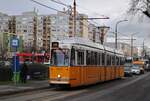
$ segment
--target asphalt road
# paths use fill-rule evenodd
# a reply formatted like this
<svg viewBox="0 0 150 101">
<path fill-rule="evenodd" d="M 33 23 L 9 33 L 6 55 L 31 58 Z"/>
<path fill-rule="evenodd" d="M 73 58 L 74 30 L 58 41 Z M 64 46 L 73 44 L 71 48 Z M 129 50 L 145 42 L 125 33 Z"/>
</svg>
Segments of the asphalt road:
<svg viewBox="0 0 150 101">
<path fill-rule="evenodd" d="M 58 89 L 52 88 L 44 90 L 35 91 L 31 92 L 22 93 L 14 95 L 6 96 L 0 98 L 0 101 L 150 101 L 150 72 L 148 73 L 143 74 L 145 75 L 139 75 L 131 77 L 124 78 L 120 80 L 116 80 L 98 84 L 90 86 L 77 88 L 65 90 L 63 89 Z"/>
</svg>

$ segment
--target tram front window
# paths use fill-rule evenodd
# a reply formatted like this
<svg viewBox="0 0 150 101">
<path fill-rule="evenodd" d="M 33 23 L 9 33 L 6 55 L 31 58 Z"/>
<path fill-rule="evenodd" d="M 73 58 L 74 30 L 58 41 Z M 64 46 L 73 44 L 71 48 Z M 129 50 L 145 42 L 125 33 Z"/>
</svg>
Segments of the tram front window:
<svg viewBox="0 0 150 101">
<path fill-rule="evenodd" d="M 53 50 L 52 53 L 52 65 L 57 66 L 69 66 L 69 50 Z"/>
</svg>

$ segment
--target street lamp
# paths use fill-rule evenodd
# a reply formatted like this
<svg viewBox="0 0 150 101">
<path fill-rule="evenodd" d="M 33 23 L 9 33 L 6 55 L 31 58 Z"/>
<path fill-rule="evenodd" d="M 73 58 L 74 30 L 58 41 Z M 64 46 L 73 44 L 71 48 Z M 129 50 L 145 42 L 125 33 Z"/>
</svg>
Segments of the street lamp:
<svg viewBox="0 0 150 101">
<path fill-rule="evenodd" d="M 118 24 L 125 21 L 129 21 L 127 20 L 121 20 L 117 22 L 115 28 L 115 47 L 117 50 L 117 32 L 118 34 L 117 30 Z"/>
</svg>

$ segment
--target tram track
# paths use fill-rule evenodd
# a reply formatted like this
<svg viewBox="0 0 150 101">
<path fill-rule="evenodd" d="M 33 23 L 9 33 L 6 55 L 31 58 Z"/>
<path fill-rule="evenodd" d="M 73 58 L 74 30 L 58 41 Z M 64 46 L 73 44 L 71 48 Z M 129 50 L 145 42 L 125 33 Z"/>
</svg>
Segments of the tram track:
<svg viewBox="0 0 150 101">
<path fill-rule="evenodd" d="M 12 95 L 0 97 L 0 101 L 50 101 L 59 99 L 64 98 L 70 96 L 71 96 L 85 92 L 86 92 L 86 89 L 80 90 L 74 90 L 76 91 L 72 90 L 62 90 L 55 88 L 51 88 L 49 89 L 40 90 L 29 92 L 24 92 Z"/>
<path fill-rule="evenodd" d="M 56 89 L 57 88 L 48 88 L 46 89 L 41 89 L 30 91 L 21 92 L 8 95 L 5 95 L 0 97 L 0 101 L 2 101 L 6 99 L 13 98 L 21 96 L 26 96 L 35 94 L 39 94 L 40 93 L 52 91 Z"/>
<path fill-rule="evenodd" d="M 87 86 L 74 88 L 68 89 L 52 88 L 39 90 L 27 92 L 24 92 L 11 95 L 0 97 L 0 101 L 57 101 L 64 100 L 64 101 L 68 99 L 68 100 L 73 99 L 75 100 L 76 99 L 79 97 L 80 97 L 79 99 L 88 95 L 95 94 L 97 93 L 95 92 L 102 92 L 97 94 L 100 96 L 107 95 L 108 92 L 111 93 L 110 90 L 113 91 L 117 90 L 115 89 L 120 89 L 120 85 L 122 87 L 130 85 L 130 83 L 141 80 L 143 78 L 147 77 L 150 73 L 148 73 L 140 76 L 135 76 L 128 78 L 124 77 L 126 78 L 119 80 L 115 80 L 102 83 L 101 83 L 94 85 Z"/>
</svg>

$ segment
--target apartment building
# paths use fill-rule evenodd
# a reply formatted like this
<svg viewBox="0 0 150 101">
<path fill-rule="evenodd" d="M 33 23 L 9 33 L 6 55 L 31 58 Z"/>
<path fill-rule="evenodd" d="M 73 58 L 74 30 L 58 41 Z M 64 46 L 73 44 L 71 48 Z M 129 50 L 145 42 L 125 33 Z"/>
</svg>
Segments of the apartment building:
<svg viewBox="0 0 150 101">
<path fill-rule="evenodd" d="M 42 41 L 43 29 L 43 16 L 38 16 L 37 13 L 33 12 L 25 12 L 23 13 L 21 14 L 23 15 L 19 15 L 15 16 L 16 18 L 16 34 L 22 34 L 23 36 L 24 43 L 25 49 L 32 51 L 33 50 L 34 42 L 35 41 L 37 46 L 37 50 L 41 49 L 39 48 L 42 47 L 43 43 Z"/>
<path fill-rule="evenodd" d="M 72 33 L 73 29 L 72 31 L 73 26 L 71 25 L 73 25 L 72 22 L 72 18 L 70 16 L 63 13 L 59 13 L 59 12 L 56 14 L 52 14 L 50 15 L 51 23 L 51 33 L 53 38 L 56 39 L 61 39 L 65 37 L 69 37 L 69 34 L 70 36 L 73 32 Z"/>
<path fill-rule="evenodd" d="M 75 36 L 79 37 L 83 37 L 87 39 L 88 39 L 88 24 L 89 26 L 88 19 L 87 21 L 88 16 L 84 14 L 77 14 L 77 19 L 80 19 L 76 21 L 76 35 Z"/>
<path fill-rule="evenodd" d="M 73 17 L 70 15 L 66 15 L 68 14 L 57 12 L 59 13 L 50 15 L 51 19 L 50 17 L 51 21 L 51 34 L 54 36 L 52 37 L 57 39 L 61 38 L 70 37 L 76 36 L 74 37 L 81 37 L 88 38 L 88 22 L 87 20 L 83 20 L 83 18 L 87 18 L 87 15 L 81 14 L 77 14 L 78 21 L 77 19 L 76 22 L 76 32 L 74 36 L 74 30 L 73 26 L 74 22 L 73 21 Z"/>
<path fill-rule="evenodd" d="M 50 51 L 50 47 L 51 35 L 51 21 L 50 16 L 44 16 L 43 19 L 43 29 L 41 29 L 41 32 L 43 30 L 43 39 L 42 37 L 43 43 L 43 50 L 46 50 L 44 51 L 49 52 Z"/>
<path fill-rule="evenodd" d="M 1 33 L 5 32 L 9 32 L 9 28 L 8 23 L 9 25 L 10 16 L 9 16 L 6 14 L 0 12 L 0 32 L 3 32 Z"/>
<path fill-rule="evenodd" d="M 6 14 L 0 13 L 0 32 L 4 32 L 15 33 L 18 35 L 22 35 L 23 37 L 24 43 L 24 47 L 25 51 L 29 51 L 32 52 L 35 50 L 37 51 L 42 50 L 49 51 L 50 41 L 50 39 L 57 39 L 59 40 L 66 37 L 73 37 L 73 36 L 77 37 L 81 37 L 92 40 L 94 42 L 101 43 L 101 29 L 100 27 L 96 27 L 94 24 L 90 24 L 87 19 L 88 17 L 88 16 L 84 14 L 79 14 L 77 11 L 76 22 L 76 33 L 74 33 L 74 25 L 73 16 L 65 13 L 68 11 L 64 11 L 64 13 L 59 12 L 57 14 L 43 15 L 39 15 L 34 11 L 30 11 L 32 12 L 23 12 L 21 15 L 9 16 Z"/>
</svg>

